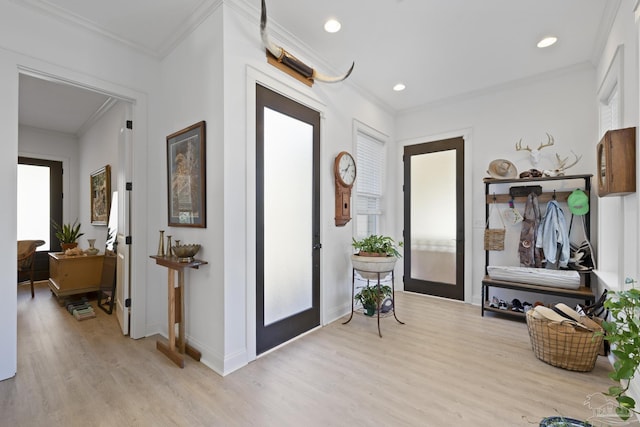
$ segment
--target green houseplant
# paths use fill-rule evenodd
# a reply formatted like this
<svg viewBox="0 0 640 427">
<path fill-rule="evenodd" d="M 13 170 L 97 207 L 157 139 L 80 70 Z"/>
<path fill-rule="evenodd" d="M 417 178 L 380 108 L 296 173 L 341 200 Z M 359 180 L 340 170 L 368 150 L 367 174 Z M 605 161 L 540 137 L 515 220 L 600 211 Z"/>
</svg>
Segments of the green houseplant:
<svg viewBox="0 0 640 427">
<path fill-rule="evenodd" d="M 353 267 L 363 277 L 369 280 L 373 280 L 377 279 L 380 273 L 387 273 L 393 270 L 396 261 L 401 255 L 397 249 L 402 246 L 402 242 L 396 243 L 390 236 L 375 235 L 371 235 L 360 240 L 352 239 L 352 246 L 359 252 L 351 255 L 351 259 Z"/>
<path fill-rule="evenodd" d="M 63 224 L 61 225 L 56 222 L 52 220 L 52 224 L 55 231 L 55 235 L 58 239 L 63 249 L 77 246 L 77 239 L 85 234 L 80 232 L 81 224 L 77 222 L 77 218 L 72 224 Z"/>
<path fill-rule="evenodd" d="M 392 288 L 387 285 L 382 285 L 378 286 L 374 284 L 372 285 L 368 285 L 360 289 L 360 290 L 354 297 L 354 299 L 360 302 L 365 310 L 365 315 L 372 316 L 378 308 L 381 302 L 386 298 L 391 296 L 392 292 Z"/>
<path fill-rule="evenodd" d="M 601 322 L 605 333 L 604 339 L 610 343 L 612 348 L 611 352 L 616 358 L 613 372 L 609 373 L 609 377 L 620 384 L 609 388 L 607 395 L 615 398 L 618 404 L 616 411 L 617 415 L 623 420 L 629 419 L 633 413 L 639 413 L 634 399 L 624 394 L 629 388 L 630 382 L 635 376 L 640 363 L 640 290 L 633 287 L 627 290 L 609 293 L 604 305 L 610 312 L 611 320 Z M 624 283 L 633 286 L 636 282 L 628 277 Z"/>
<path fill-rule="evenodd" d="M 392 256 L 398 258 L 402 256 L 397 249 L 403 246 L 402 242 L 396 243 L 390 236 L 375 235 L 371 235 L 365 238 L 357 240 L 352 237 L 352 245 L 358 252 L 360 256 Z"/>
</svg>

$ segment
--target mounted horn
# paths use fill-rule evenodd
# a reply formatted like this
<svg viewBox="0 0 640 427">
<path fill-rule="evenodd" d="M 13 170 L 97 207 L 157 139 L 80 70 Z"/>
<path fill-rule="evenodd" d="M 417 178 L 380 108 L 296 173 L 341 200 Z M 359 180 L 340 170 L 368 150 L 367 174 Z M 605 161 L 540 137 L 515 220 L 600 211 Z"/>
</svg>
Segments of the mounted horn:
<svg viewBox="0 0 640 427">
<path fill-rule="evenodd" d="M 355 65 L 355 61 L 351 66 L 349 70 L 342 76 L 331 77 L 321 73 L 310 67 L 291 54 L 281 47 L 271 41 L 266 27 L 267 23 L 267 14 L 265 0 L 262 0 L 261 19 L 260 24 L 261 38 L 265 48 L 275 59 L 279 63 L 283 64 L 306 80 L 312 82 L 316 80 L 327 83 L 336 83 L 345 80 L 351 73 Z"/>
</svg>

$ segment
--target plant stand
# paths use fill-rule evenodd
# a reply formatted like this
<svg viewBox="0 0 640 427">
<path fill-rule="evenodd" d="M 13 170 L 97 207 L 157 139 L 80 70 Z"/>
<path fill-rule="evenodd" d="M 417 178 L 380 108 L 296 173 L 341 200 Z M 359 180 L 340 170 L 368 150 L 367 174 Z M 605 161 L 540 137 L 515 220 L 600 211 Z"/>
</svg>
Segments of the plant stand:
<svg viewBox="0 0 640 427">
<path fill-rule="evenodd" d="M 352 307 L 350 316 L 346 321 L 342 323 L 343 325 L 348 323 L 352 320 L 355 309 L 354 297 L 355 293 L 355 288 L 356 270 L 363 279 L 367 281 L 367 286 L 369 286 L 370 280 L 375 280 L 377 281 L 376 285 L 380 294 L 381 278 L 385 278 L 390 272 L 391 278 L 392 291 L 391 295 L 392 305 L 391 311 L 396 321 L 401 324 L 405 324 L 397 318 L 396 312 L 394 278 L 394 270 L 382 271 L 369 271 L 353 268 L 352 269 L 352 290 L 351 297 Z M 378 302 L 376 311 L 377 313 L 377 319 L 378 333 L 381 339 L 382 337 L 380 326 L 380 315 L 381 303 Z M 376 277 L 376 279 L 370 279 L 366 277 Z"/>
<path fill-rule="evenodd" d="M 184 368 L 184 359 L 183 354 L 187 354 L 197 361 L 200 361 L 201 353 L 186 342 L 185 333 L 184 286 L 185 288 L 184 273 L 184 268 L 198 269 L 200 266 L 208 263 L 202 260 L 194 260 L 190 262 L 179 262 L 176 257 L 156 256 L 150 256 L 150 258 L 155 259 L 157 265 L 163 266 L 168 269 L 168 344 L 157 339 L 156 348 L 181 368 Z M 178 335 L 176 336 L 175 326 L 178 325 Z M 176 273 L 178 277 L 177 284 L 175 279 Z"/>
</svg>

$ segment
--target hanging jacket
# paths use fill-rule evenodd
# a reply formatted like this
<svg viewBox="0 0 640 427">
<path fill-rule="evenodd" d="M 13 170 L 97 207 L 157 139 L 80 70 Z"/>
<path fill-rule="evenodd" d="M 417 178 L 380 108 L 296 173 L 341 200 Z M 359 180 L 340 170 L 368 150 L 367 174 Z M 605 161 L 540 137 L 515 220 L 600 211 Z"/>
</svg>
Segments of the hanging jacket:
<svg viewBox="0 0 640 427">
<path fill-rule="evenodd" d="M 540 250 L 536 246 L 536 236 L 540 221 L 540 213 L 536 194 L 532 192 L 528 196 L 525 208 L 518 251 L 521 265 L 527 267 L 541 267 L 541 258 Z"/>
<path fill-rule="evenodd" d="M 556 200 L 552 200 L 548 202 L 544 217 L 538 228 L 536 242 L 537 247 L 542 248 L 549 268 L 557 263 L 559 267 L 567 267 L 570 255 L 570 244 L 564 214 Z"/>
</svg>

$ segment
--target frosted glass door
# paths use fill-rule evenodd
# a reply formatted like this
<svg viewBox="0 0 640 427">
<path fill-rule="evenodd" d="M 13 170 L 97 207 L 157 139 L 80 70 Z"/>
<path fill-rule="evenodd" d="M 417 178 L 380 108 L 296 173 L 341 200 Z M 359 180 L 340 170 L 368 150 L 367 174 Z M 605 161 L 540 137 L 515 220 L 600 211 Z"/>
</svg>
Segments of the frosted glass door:
<svg viewBox="0 0 640 427">
<path fill-rule="evenodd" d="M 320 144 L 320 113 L 257 84 L 256 95 L 256 302 L 256 355 L 261 353 L 320 325 L 320 209 L 320 168 L 319 164 Z"/>
<path fill-rule="evenodd" d="M 312 187 L 313 141 L 312 126 L 299 120 L 265 107 L 264 118 L 264 196 L 265 200 L 264 221 L 264 324 L 268 325 L 309 308 L 312 304 L 312 227 L 312 200 L 310 196 Z"/>
<path fill-rule="evenodd" d="M 456 262 L 455 258 L 456 244 L 456 150 L 447 150 L 438 152 L 411 156 L 411 256 L 412 260 L 411 277 L 416 279 L 451 284 L 456 284 Z"/>
</svg>

